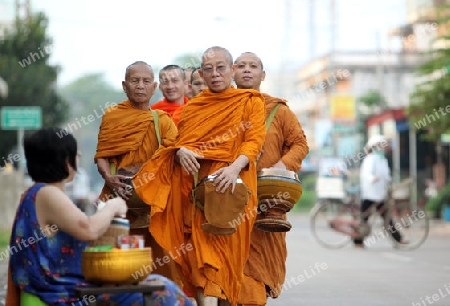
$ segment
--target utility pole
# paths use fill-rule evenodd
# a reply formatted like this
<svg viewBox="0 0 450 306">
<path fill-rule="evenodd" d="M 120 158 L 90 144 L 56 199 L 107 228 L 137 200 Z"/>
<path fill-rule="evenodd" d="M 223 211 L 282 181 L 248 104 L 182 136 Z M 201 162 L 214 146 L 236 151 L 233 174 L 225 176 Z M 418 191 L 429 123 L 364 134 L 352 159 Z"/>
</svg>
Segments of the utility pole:
<svg viewBox="0 0 450 306">
<path fill-rule="evenodd" d="M 15 0 L 16 14 L 16 20 L 22 20 L 29 19 L 31 16 L 31 9 L 30 0 Z"/>
<path fill-rule="evenodd" d="M 277 95 L 283 97 L 287 97 L 287 91 L 289 80 L 288 72 L 289 66 L 289 52 L 291 20 L 290 15 L 291 17 L 291 0 L 285 0 L 284 2 L 285 6 L 284 34 L 281 46 L 281 62 L 280 67 L 281 69 L 278 80 L 279 80 L 278 90 L 281 92 Z"/>
<path fill-rule="evenodd" d="M 335 67 L 335 55 L 336 51 L 337 31 L 337 19 L 336 0 L 331 0 L 330 7 L 330 15 L 331 25 L 330 23 L 331 31 L 331 51 L 329 57 L 329 67 L 328 72 L 330 77 L 334 73 Z M 339 133 L 336 129 L 335 122 L 333 121 L 332 126 L 333 130 L 332 132 L 333 138 L 332 136 L 333 153 L 334 157 L 338 157 L 338 145 Z M 335 85 L 330 83 L 329 90 L 329 99 L 328 112 L 331 116 L 330 108 L 331 110 L 331 103 L 333 99 L 335 92 Z M 330 119 L 334 120 L 334 118 Z"/>
<path fill-rule="evenodd" d="M 0 76 L 0 97 L 4 99 L 6 99 L 8 95 L 8 85 L 4 79 Z"/>
<path fill-rule="evenodd" d="M 309 59 L 311 60 L 314 58 L 315 54 L 315 41 L 316 37 L 315 24 L 315 2 L 312 0 L 308 0 L 309 4 L 309 55 Z"/>
</svg>

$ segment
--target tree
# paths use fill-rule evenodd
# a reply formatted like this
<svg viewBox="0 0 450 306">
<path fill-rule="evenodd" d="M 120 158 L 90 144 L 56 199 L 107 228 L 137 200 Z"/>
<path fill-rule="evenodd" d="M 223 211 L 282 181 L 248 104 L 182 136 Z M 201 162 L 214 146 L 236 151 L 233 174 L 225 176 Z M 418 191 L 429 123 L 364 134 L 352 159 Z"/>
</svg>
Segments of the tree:
<svg viewBox="0 0 450 306">
<path fill-rule="evenodd" d="M 358 114 L 357 118 L 358 120 L 357 125 L 358 133 L 363 136 L 360 139 L 360 147 L 364 147 L 366 140 L 365 136 L 366 134 L 366 124 L 368 119 L 373 115 L 381 112 L 389 108 L 386 100 L 379 91 L 375 90 L 370 90 L 365 94 L 358 98 L 358 105 L 357 110 Z"/>
<path fill-rule="evenodd" d="M 42 123 L 43 127 L 57 126 L 64 121 L 67 116 L 68 104 L 56 92 L 56 84 L 59 67 L 50 65 L 48 62 L 51 51 L 52 39 L 47 35 L 48 19 L 43 13 L 39 13 L 25 20 L 17 20 L 12 28 L 5 30 L 4 36 L 0 41 L 0 70 L 1 76 L 8 84 L 9 92 L 7 97 L 0 97 L 0 105 L 5 106 L 40 106 L 42 110 Z M 7 156 L 16 145 L 16 131 L 0 130 L 0 156 Z"/>
<path fill-rule="evenodd" d="M 411 103 L 407 110 L 409 116 L 409 120 L 417 129 L 426 128 L 428 133 L 424 135 L 424 138 L 431 141 L 439 141 L 441 135 L 450 130 L 450 116 L 446 116 L 448 112 L 447 106 L 450 104 L 450 38 L 448 29 L 450 22 L 450 6 L 447 5 L 440 8 L 438 12 L 438 18 L 437 23 L 441 32 L 435 42 L 435 48 L 428 52 L 429 60 L 424 64 L 418 67 L 418 74 L 427 80 L 416 86 L 415 91 L 410 95 Z"/>
<path fill-rule="evenodd" d="M 369 108 L 371 113 L 373 113 L 375 109 L 385 110 L 388 106 L 386 101 L 379 91 L 375 90 L 369 90 L 366 94 L 360 97 L 359 98 L 359 102 L 360 102 L 368 108 Z"/>
<path fill-rule="evenodd" d="M 200 67 L 201 61 L 201 53 L 197 53 L 193 52 L 194 53 L 188 53 L 182 54 L 178 56 L 173 60 L 174 64 L 178 65 L 184 69 L 189 68 L 196 68 Z"/>
</svg>

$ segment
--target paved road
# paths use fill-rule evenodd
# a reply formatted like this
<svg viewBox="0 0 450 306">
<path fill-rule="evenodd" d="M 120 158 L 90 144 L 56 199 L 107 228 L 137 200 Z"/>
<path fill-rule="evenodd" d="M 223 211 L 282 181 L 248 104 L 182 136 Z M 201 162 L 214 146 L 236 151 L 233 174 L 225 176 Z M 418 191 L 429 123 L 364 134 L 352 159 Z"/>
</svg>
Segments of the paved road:
<svg viewBox="0 0 450 306">
<path fill-rule="evenodd" d="M 359 305 L 370 306 L 374 305 L 393 306 L 411 305 L 424 306 L 450 305 L 450 224 L 440 223 L 432 226 L 429 238 L 420 248 L 414 251 L 400 251 L 393 249 L 387 240 L 382 240 L 365 249 L 355 249 L 351 245 L 339 250 L 332 250 L 324 249 L 316 243 L 310 233 L 308 215 L 290 215 L 289 219 L 294 228 L 287 234 L 289 254 L 287 264 L 287 275 L 284 290 L 279 299 L 269 301 L 268 305 L 292 306 L 303 305 L 311 306 L 348 305 Z"/>
<path fill-rule="evenodd" d="M 280 298 L 269 301 L 268 306 L 331 306 L 352 305 L 373 306 L 377 305 L 388 306 L 426 306 L 431 305 L 435 306 L 450 305 L 450 224 L 438 224 L 431 229 L 430 236 L 422 247 L 412 252 L 398 251 L 393 249 L 388 241 L 382 240 L 365 249 L 355 249 L 351 246 L 338 250 L 328 250 L 321 247 L 313 240 L 309 228 L 309 220 L 307 215 L 289 214 L 289 219 L 294 228 L 287 234 L 289 253 L 287 264 L 287 276 L 283 292 Z M 2 305 L 2 295 L 6 282 L 6 261 L 0 261 L 0 305 Z"/>
</svg>

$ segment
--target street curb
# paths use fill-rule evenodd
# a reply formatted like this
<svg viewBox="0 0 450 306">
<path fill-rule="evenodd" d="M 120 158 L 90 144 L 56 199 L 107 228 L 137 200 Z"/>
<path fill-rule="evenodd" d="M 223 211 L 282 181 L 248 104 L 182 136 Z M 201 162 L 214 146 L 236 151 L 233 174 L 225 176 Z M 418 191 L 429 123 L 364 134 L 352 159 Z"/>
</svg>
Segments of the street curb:
<svg viewBox="0 0 450 306">
<path fill-rule="evenodd" d="M 450 236 L 450 223 L 443 221 L 430 221 L 430 225 L 429 234 L 440 236 Z"/>
</svg>

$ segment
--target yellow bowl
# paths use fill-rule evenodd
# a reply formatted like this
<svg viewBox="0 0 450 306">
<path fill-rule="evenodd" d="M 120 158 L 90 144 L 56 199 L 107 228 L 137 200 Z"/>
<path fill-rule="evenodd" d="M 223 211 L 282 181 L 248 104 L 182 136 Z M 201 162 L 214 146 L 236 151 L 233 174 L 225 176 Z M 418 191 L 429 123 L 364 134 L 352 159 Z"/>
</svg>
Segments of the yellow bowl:
<svg viewBox="0 0 450 306">
<path fill-rule="evenodd" d="M 141 248 L 143 249 L 113 250 L 109 251 L 85 252 L 82 253 L 82 272 L 86 280 L 95 283 L 103 283 L 126 284 L 138 283 L 146 278 L 152 272 L 152 255 L 151 248 Z"/>
<path fill-rule="evenodd" d="M 259 200 L 264 199 L 281 199 L 286 200 L 292 203 L 292 204 L 296 204 L 301 197 L 302 193 L 302 185 L 296 173 L 292 171 L 280 169 L 263 169 L 258 172 L 257 191 L 257 195 Z"/>
</svg>

